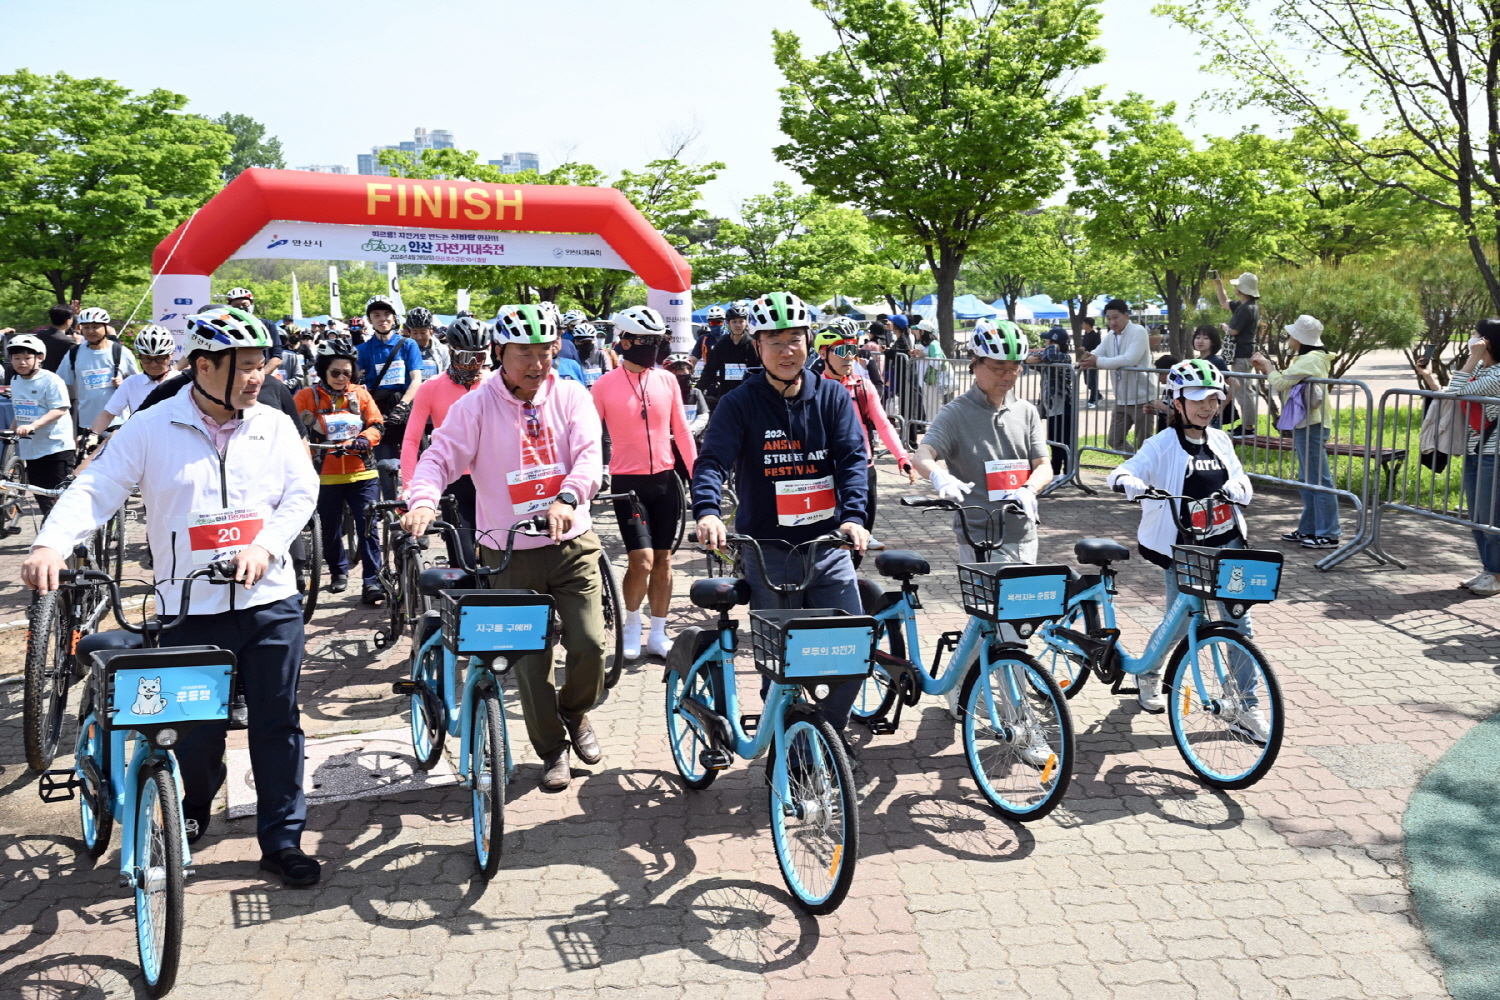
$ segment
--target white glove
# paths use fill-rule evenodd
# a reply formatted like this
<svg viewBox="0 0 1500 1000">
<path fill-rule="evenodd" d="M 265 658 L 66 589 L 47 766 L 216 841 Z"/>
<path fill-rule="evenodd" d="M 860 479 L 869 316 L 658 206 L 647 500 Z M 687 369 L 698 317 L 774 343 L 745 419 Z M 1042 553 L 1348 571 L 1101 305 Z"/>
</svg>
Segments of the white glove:
<svg viewBox="0 0 1500 1000">
<path fill-rule="evenodd" d="M 1111 487 L 1122 487 L 1127 500 L 1133 501 L 1141 494 L 1147 491 L 1148 487 L 1141 479 L 1127 473 L 1120 475 L 1111 483 Z"/>
<path fill-rule="evenodd" d="M 1012 490 L 1000 491 L 995 499 L 1001 501 L 1012 501 L 1020 506 L 1024 515 L 1034 523 L 1039 523 L 1039 516 L 1037 508 L 1037 496 L 1035 492 L 1024 487 Z"/>
<path fill-rule="evenodd" d="M 940 497 L 958 502 L 963 500 L 965 495 L 972 490 L 974 484 L 964 482 L 946 471 L 934 469 L 929 477 L 930 481 Z"/>
</svg>

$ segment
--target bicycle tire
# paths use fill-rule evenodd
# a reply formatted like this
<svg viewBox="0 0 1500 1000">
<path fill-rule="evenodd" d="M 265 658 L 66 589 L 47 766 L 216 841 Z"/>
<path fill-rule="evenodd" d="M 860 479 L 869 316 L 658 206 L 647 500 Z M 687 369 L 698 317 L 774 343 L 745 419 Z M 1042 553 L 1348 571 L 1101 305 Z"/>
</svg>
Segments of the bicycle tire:
<svg viewBox="0 0 1500 1000">
<path fill-rule="evenodd" d="M 1165 671 L 1163 691 L 1168 700 L 1168 714 L 1174 741 L 1185 762 L 1205 784 L 1225 791 L 1250 787 L 1266 774 L 1278 756 L 1284 733 L 1284 712 L 1279 683 L 1270 664 L 1257 645 L 1225 623 L 1198 629 L 1200 644 L 1222 643 L 1245 650 L 1260 674 L 1257 680 L 1264 685 L 1269 712 L 1267 741 L 1263 744 L 1252 738 L 1228 716 L 1239 712 L 1226 704 L 1235 699 L 1234 692 L 1225 693 L 1215 680 L 1215 689 L 1208 692 L 1211 705 L 1205 708 L 1192 681 L 1180 682 L 1179 677 L 1187 668 L 1188 639 L 1184 638 L 1175 649 Z M 1228 771 L 1209 762 L 1205 751 L 1216 742 L 1226 761 L 1238 763 Z M 1189 726 L 1187 720 L 1195 715 L 1206 724 Z"/>
<path fill-rule="evenodd" d="M 507 772 L 506 751 L 508 737 L 503 709 L 495 688 L 486 688 L 474 702 L 470 731 L 473 735 L 470 759 L 473 768 L 471 794 L 475 854 L 481 877 L 488 882 L 498 872 L 503 848 L 505 792 Z"/>
<path fill-rule="evenodd" d="M 403 567 L 404 571 L 403 592 L 406 598 L 408 627 L 413 629 L 426 613 L 434 608 L 435 602 L 420 591 L 420 577 L 426 566 L 426 558 L 421 550 L 413 546 L 409 551 Z"/>
<path fill-rule="evenodd" d="M 1075 697 L 1084 687 L 1093 671 L 1085 659 L 1081 661 L 1069 653 L 1048 643 L 1039 659 L 1069 700 Z M 1099 628 L 1100 616 L 1098 603 L 1094 601 L 1083 601 L 1069 608 L 1063 617 L 1057 622 L 1058 626 L 1091 634 Z"/>
<path fill-rule="evenodd" d="M 304 623 L 310 623 L 318 607 L 321 588 L 322 556 L 322 534 L 320 520 L 315 512 L 301 532 L 306 556 L 304 574 L 304 578 L 299 580 L 299 588 L 302 592 L 303 600 L 303 608 L 302 615 Z"/>
<path fill-rule="evenodd" d="M 112 807 L 106 789 L 94 785 L 81 764 L 85 757 L 92 757 L 101 775 L 106 773 L 102 765 L 104 758 L 103 752 L 108 737 L 95 715 L 90 704 L 81 721 L 76 746 L 76 773 L 80 786 L 78 794 L 81 833 L 87 855 L 94 860 L 100 858 L 108 848 L 113 824 Z"/>
<path fill-rule="evenodd" d="M 701 762 L 700 753 L 712 745 L 700 730 L 696 719 L 678 708 L 684 698 L 692 697 L 707 706 L 716 707 L 708 665 L 704 664 L 690 670 L 686 679 L 675 670 L 669 670 L 666 677 L 665 708 L 667 733 L 670 749 L 681 780 L 688 789 L 697 791 L 705 789 L 713 783 L 719 772 L 705 767 Z"/>
<path fill-rule="evenodd" d="M 423 771 L 429 771 L 441 756 L 447 727 L 436 686 L 441 672 L 441 661 L 444 651 L 440 641 L 428 649 L 426 655 L 413 654 L 410 679 L 415 682 L 415 689 L 410 696 L 410 726 L 414 756 L 418 768 Z"/>
<path fill-rule="evenodd" d="M 830 724 L 809 706 L 795 706 L 790 711 L 784 739 L 768 762 L 774 771 L 767 787 L 774 848 L 784 881 L 800 908 L 811 914 L 822 915 L 836 911 L 851 887 L 859 853 L 860 828 L 857 796 L 843 744 Z M 790 802 L 780 801 L 776 789 L 778 775 L 785 772 Z"/>
<path fill-rule="evenodd" d="M 624 618 L 620 593 L 608 556 L 601 551 L 599 558 L 599 567 L 601 578 L 601 600 L 604 616 L 604 629 L 606 640 L 613 640 L 613 650 L 606 650 L 605 688 L 610 690 L 617 684 L 622 674 L 625 659 L 624 652 Z"/>
<path fill-rule="evenodd" d="M 8 490 L 0 490 L 0 539 L 18 531 L 21 514 L 22 492 Z M 25 467 L 19 457 L 18 448 L 16 442 L 7 442 L 0 460 L 0 480 L 25 483 Z"/>
<path fill-rule="evenodd" d="M 347 564 L 352 568 L 355 564 L 361 561 L 360 539 L 357 529 L 357 524 L 352 510 L 346 505 L 343 514 L 342 527 Z"/>
<path fill-rule="evenodd" d="M 160 997 L 172 989 L 179 967 L 184 910 L 184 881 L 182 824 L 177 784 L 164 759 L 149 761 L 140 772 L 134 831 L 139 874 L 135 888 L 137 939 L 141 968 L 150 996 Z"/>
<path fill-rule="evenodd" d="M 679 528 L 672 545 L 670 551 L 675 554 L 687 536 L 691 511 L 690 497 L 681 476 L 673 475 L 678 499 L 679 511 Z"/>
<path fill-rule="evenodd" d="M 25 663 L 23 705 L 25 754 L 29 767 L 42 772 L 52 765 L 61 736 L 65 709 L 72 678 L 68 661 L 71 655 L 73 626 L 70 608 L 60 591 L 55 590 L 43 595 L 35 595 L 28 610 L 28 630 Z"/>
<path fill-rule="evenodd" d="M 1007 818 L 1026 823 L 1046 816 L 1061 802 L 1070 784 L 1076 753 L 1071 716 L 1066 699 L 1053 677 L 1037 661 L 1018 649 L 991 648 L 991 661 L 997 666 L 986 679 L 1000 677 L 999 662 L 1013 662 L 1024 668 L 1022 676 L 1035 699 L 1028 699 L 1026 732 L 1010 727 L 1015 734 L 1011 738 L 989 726 L 987 710 L 981 705 L 980 677 L 985 673 L 979 663 L 974 664 L 965 680 L 960 700 L 964 753 L 979 790 L 994 809 Z M 1052 757 L 1039 766 L 1025 761 L 1019 748 L 1034 734 L 1039 724 Z M 985 755 L 989 742 L 1003 747 L 1000 753 Z M 1036 718 L 1040 710 L 1050 710 L 1051 720 Z M 1003 692 L 991 689 L 996 698 Z M 1040 794 L 1032 790 L 1039 785 Z"/>
</svg>

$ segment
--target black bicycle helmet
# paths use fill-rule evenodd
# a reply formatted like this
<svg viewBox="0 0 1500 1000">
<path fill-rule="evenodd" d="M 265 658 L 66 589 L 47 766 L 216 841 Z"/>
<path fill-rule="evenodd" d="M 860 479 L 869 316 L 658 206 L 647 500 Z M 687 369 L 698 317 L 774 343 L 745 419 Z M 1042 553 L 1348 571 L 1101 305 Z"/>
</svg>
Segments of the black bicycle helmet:
<svg viewBox="0 0 1500 1000">
<path fill-rule="evenodd" d="M 471 316 L 460 316 L 447 329 L 447 345 L 451 351 L 484 351 L 488 349 L 492 335 L 488 325 Z"/>
<path fill-rule="evenodd" d="M 404 325 L 405 329 L 420 328 L 431 328 L 434 324 L 433 314 L 427 309 L 423 307 L 415 307 L 408 312 Z"/>
</svg>

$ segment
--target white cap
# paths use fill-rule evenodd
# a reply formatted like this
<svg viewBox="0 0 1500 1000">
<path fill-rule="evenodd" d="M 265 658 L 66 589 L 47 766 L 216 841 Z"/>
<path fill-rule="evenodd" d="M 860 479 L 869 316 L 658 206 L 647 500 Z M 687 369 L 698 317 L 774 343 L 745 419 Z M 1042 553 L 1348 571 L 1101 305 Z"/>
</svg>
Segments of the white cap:
<svg viewBox="0 0 1500 1000">
<path fill-rule="evenodd" d="M 1318 347 L 1323 346 L 1322 337 L 1324 326 L 1320 321 L 1310 315 L 1302 314 L 1292 324 L 1284 327 L 1285 332 L 1301 345 Z"/>
</svg>

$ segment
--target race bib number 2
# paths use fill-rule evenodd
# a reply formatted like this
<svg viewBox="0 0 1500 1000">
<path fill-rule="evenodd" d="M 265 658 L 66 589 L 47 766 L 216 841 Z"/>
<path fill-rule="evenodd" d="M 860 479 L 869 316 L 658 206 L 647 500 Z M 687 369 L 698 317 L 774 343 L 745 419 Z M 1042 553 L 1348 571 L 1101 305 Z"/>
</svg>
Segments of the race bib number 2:
<svg viewBox="0 0 1500 1000">
<path fill-rule="evenodd" d="M 811 480 L 799 480 L 775 483 L 775 488 L 778 525 L 791 526 L 805 525 L 832 518 L 835 512 L 836 500 L 832 476 Z"/>
<path fill-rule="evenodd" d="M 233 556 L 254 542 L 264 525 L 264 513 L 255 509 L 204 511 L 190 515 L 188 534 L 193 564 L 198 567 Z"/>
<path fill-rule="evenodd" d="M 1031 463 L 1026 460 L 992 460 L 985 463 L 986 483 L 989 501 L 1001 500 L 1006 492 L 1021 488 L 1029 479 L 1031 472 Z"/>
<path fill-rule="evenodd" d="M 560 464 L 551 464 L 525 467 L 507 474 L 507 482 L 514 513 L 518 515 L 535 514 L 546 510 L 560 493 L 565 476 Z"/>
</svg>

